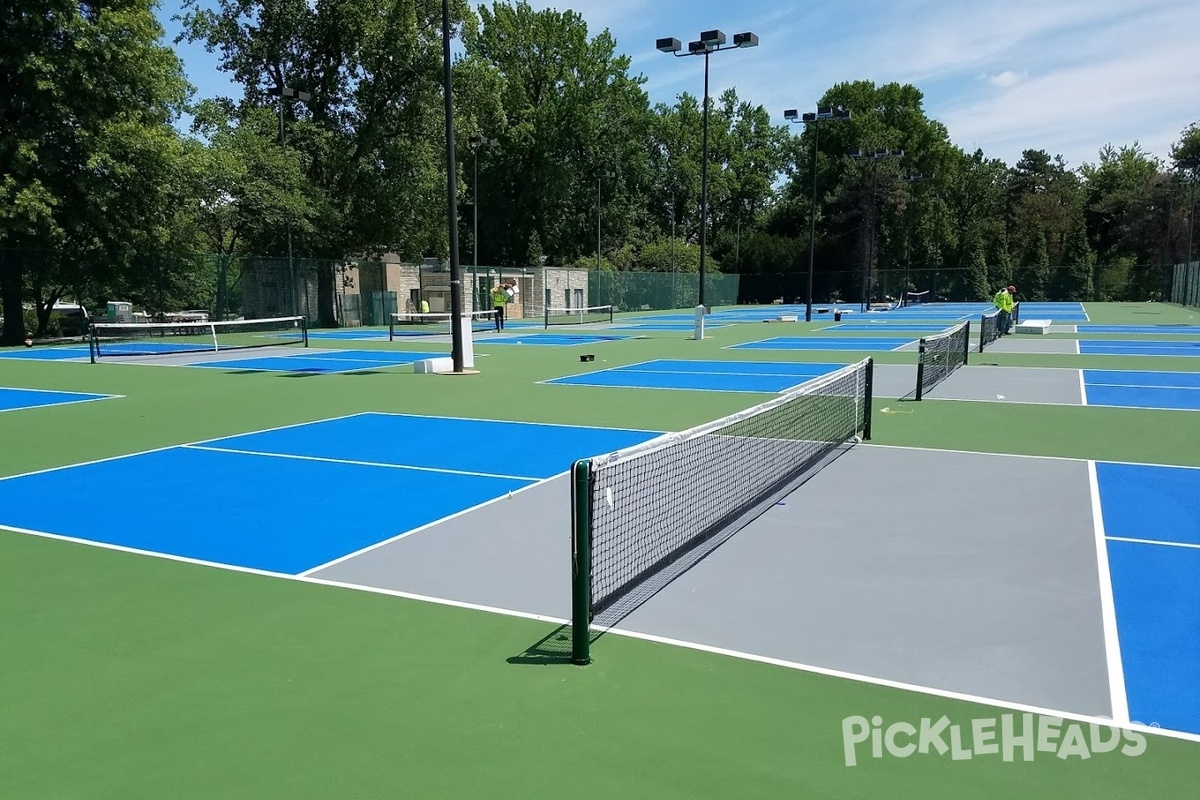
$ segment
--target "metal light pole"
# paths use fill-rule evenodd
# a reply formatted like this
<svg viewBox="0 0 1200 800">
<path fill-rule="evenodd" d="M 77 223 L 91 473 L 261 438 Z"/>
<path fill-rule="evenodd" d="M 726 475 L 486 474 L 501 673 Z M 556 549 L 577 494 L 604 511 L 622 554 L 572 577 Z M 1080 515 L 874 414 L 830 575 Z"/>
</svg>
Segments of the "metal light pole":
<svg viewBox="0 0 1200 800">
<path fill-rule="evenodd" d="M 452 66 L 450 44 L 450 29 L 449 0 L 442 0 L 443 87 L 444 93 L 446 151 L 450 282 L 451 296 L 451 327 L 453 371 L 461 374 L 464 370 L 464 357 L 462 327 L 461 271 L 458 248 L 458 220 L 456 182 L 456 169 L 452 101 Z"/>
<path fill-rule="evenodd" d="M 1191 194 L 1189 216 L 1187 258 L 1184 274 L 1190 278 L 1193 253 L 1193 244 L 1195 224 L 1196 192 L 1196 186 L 1200 176 L 1200 156 L 1196 156 L 1180 163 L 1179 167 L 1190 171 Z"/>
<path fill-rule="evenodd" d="M 813 124 L 814 136 L 812 167 L 812 189 L 810 219 L 810 248 L 807 280 L 806 311 L 805 322 L 812 322 L 812 305 L 815 247 L 815 219 L 817 212 L 817 183 L 819 140 L 819 120 L 851 120 L 851 111 L 841 106 L 836 107 L 818 107 L 817 112 L 806 112 L 801 117 L 796 109 L 785 110 L 783 117 L 793 123 Z"/>
<path fill-rule="evenodd" d="M 615 177 L 615 173 L 609 170 L 602 170 L 598 173 L 597 182 L 597 270 L 602 270 L 601 247 L 601 185 L 602 179 L 607 178 L 611 179 Z"/>
<path fill-rule="evenodd" d="M 907 294 L 910 283 L 911 261 L 911 241 L 912 227 L 911 216 L 915 216 L 916 204 L 916 196 L 914 191 L 910 190 L 912 197 L 912 210 L 906 238 L 906 260 L 905 279 L 903 292 Z M 912 172 L 902 178 L 911 186 L 913 183 L 931 180 L 935 177 L 935 173 L 930 173 Z"/>
<path fill-rule="evenodd" d="M 478 170 L 479 150 L 484 147 L 492 147 L 497 144 L 497 140 L 476 134 L 470 136 L 468 140 L 473 152 L 473 201 L 472 205 L 473 215 L 473 234 L 472 247 L 473 253 L 472 286 L 472 311 L 477 310 L 478 291 L 477 278 L 477 271 L 479 263 L 478 204 Z"/>
<path fill-rule="evenodd" d="M 698 55 L 704 55 L 703 140 L 702 155 L 701 227 L 698 299 L 698 307 L 705 307 L 705 283 L 708 205 L 707 190 L 708 160 L 709 78 L 709 57 L 711 53 L 729 49 L 756 47 L 759 42 L 758 36 L 751 32 L 735 33 L 732 47 L 726 47 L 727 36 L 720 30 L 701 32 L 699 40 L 689 43 L 687 52 L 682 54 L 682 43 L 677 39 L 668 37 L 656 39 L 656 47 L 659 51 L 679 57 Z M 698 310 L 697 338 L 703 338 L 702 318 Z"/>
<path fill-rule="evenodd" d="M 279 131 L 281 148 L 286 151 L 285 122 L 284 104 L 287 98 L 294 98 L 306 103 L 311 100 L 311 94 L 291 87 L 281 86 L 267 89 L 267 94 L 279 97 Z M 293 313 L 299 313 L 299 302 L 297 296 L 297 286 L 293 259 L 292 236 L 289 216 L 285 221 L 287 244 L 287 252 L 290 281 L 292 288 Z"/>
<path fill-rule="evenodd" d="M 863 279 L 863 296 L 859 311 L 865 312 L 869 306 L 875 243 L 877 231 L 875 206 L 876 202 L 878 171 L 879 162 L 887 158 L 898 158 L 904 156 L 904 151 L 900 149 L 891 150 L 884 148 L 879 148 L 872 152 L 866 153 L 855 151 L 849 154 L 850 158 L 857 160 L 866 160 L 872 162 L 873 177 L 872 183 L 870 236 L 868 240 L 868 256 Z"/>
</svg>

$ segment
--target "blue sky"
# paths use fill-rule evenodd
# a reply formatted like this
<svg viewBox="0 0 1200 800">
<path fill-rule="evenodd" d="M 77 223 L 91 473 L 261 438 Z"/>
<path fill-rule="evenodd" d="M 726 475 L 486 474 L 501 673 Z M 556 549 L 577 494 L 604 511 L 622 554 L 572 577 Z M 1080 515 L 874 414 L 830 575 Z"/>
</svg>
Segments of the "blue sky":
<svg viewBox="0 0 1200 800">
<path fill-rule="evenodd" d="M 651 102 L 671 102 L 680 92 L 702 93 L 702 61 L 694 58 L 673 58 L 654 50 L 654 39 L 671 35 L 686 43 L 705 29 L 720 28 L 732 39 L 733 33 L 749 29 L 760 36 L 759 48 L 714 55 L 709 78 L 713 95 L 733 85 L 742 97 L 765 106 L 780 124 L 784 108 L 810 108 L 830 85 L 847 79 L 913 83 L 924 92 L 926 114 L 943 122 L 956 145 L 1014 163 L 1026 147 L 1063 155 L 1071 168 L 1096 160 L 1101 146 L 1134 143 L 1164 159 L 1185 126 L 1200 119 L 1200 51 L 1194 41 L 1200 26 L 1200 0 L 862 0 L 825 3 L 752 0 L 530 0 L 534 7 L 572 8 L 582 15 L 593 33 L 609 27 L 621 51 L 632 58 L 632 72 L 645 75 Z M 180 44 L 179 51 L 199 98 L 238 92 L 216 68 L 216 58 L 197 45 Z M 169 17 L 178 12 L 179 0 L 164 0 L 159 16 L 172 39 L 179 30 Z"/>
</svg>

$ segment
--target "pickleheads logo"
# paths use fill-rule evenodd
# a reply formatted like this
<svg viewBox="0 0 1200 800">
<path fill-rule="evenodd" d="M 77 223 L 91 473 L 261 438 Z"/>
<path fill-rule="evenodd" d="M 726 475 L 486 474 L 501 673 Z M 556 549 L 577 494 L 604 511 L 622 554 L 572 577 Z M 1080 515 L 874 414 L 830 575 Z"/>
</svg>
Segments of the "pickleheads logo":
<svg viewBox="0 0 1200 800">
<path fill-rule="evenodd" d="M 1007 763 L 1019 759 L 1031 763 L 1039 753 L 1065 760 L 1073 759 L 1086 760 L 1097 754 L 1119 751 L 1122 755 L 1133 757 L 1141 755 L 1146 749 L 1146 737 L 1140 733 L 1111 726 L 1077 722 L 1026 713 L 1021 715 L 1005 714 L 999 717 L 973 719 L 964 725 L 954 724 L 946 715 L 937 719 L 923 718 L 915 725 L 901 720 L 885 725 L 883 717 L 850 716 L 841 721 L 846 767 L 856 766 L 869 752 L 870 758 L 881 759 L 887 756 L 905 758 L 915 755 L 930 755 L 962 761 L 980 757 L 999 757 Z"/>
</svg>

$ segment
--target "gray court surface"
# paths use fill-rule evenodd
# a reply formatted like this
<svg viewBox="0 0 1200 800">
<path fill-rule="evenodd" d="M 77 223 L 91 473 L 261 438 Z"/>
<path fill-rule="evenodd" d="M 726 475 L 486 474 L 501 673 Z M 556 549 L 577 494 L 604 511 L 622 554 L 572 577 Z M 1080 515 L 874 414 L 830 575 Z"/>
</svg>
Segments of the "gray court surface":
<svg viewBox="0 0 1200 800">
<path fill-rule="evenodd" d="M 1108 715 L 1110 709 L 1094 535 L 1085 462 L 932 451 L 862 445 L 851 450 L 620 622 L 619 628 L 869 676 L 1078 713 Z M 313 577 L 407 592 L 559 618 L 569 618 L 569 487 L 565 475 L 313 573 Z"/>
<path fill-rule="evenodd" d="M 1013 335 L 1002 337 L 988 346 L 980 357 L 986 357 L 988 353 L 1058 354 L 1078 354 L 1078 344 L 1076 339 L 1053 339 L 1031 334 L 1027 335 Z"/>
<path fill-rule="evenodd" d="M 1075 405 L 1083 405 L 1081 370 L 1073 369 L 1005 367 L 981 365 L 969 365 L 960 368 L 930 390 L 925 396 L 930 399 L 981 401 L 1004 403 L 1041 403 Z"/>
</svg>

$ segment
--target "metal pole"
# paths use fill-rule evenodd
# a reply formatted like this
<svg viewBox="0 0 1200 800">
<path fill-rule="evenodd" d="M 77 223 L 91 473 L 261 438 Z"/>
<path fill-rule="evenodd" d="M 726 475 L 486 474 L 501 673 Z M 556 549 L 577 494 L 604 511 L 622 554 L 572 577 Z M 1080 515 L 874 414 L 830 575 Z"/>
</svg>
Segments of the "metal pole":
<svg viewBox="0 0 1200 800">
<path fill-rule="evenodd" d="M 875 226 L 876 219 L 875 208 L 877 184 L 878 161 L 875 161 L 873 169 L 873 178 L 870 209 L 870 232 L 868 242 L 868 254 L 863 282 L 863 297 L 861 309 L 864 313 L 869 305 L 869 296 L 873 262 L 876 231 Z"/>
<path fill-rule="evenodd" d="M 709 102 L 709 65 L 710 51 L 706 49 L 704 58 L 705 62 L 704 79 L 702 169 L 701 225 L 700 248 L 699 275 L 698 305 L 705 306 L 705 282 L 708 204 L 707 191 L 708 182 Z"/>
<path fill-rule="evenodd" d="M 478 292 L 477 277 L 479 247 L 478 228 L 478 158 L 479 148 L 476 148 L 474 153 L 473 178 L 473 254 L 472 287 L 471 291 L 472 299 L 472 311 L 477 310 L 477 296 Z"/>
<path fill-rule="evenodd" d="M 601 188 L 602 176 L 598 175 L 597 182 L 597 269 L 599 272 L 602 268 L 601 257 Z"/>
<path fill-rule="evenodd" d="M 1185 274 L 1190 273 L 1193 253 L 1193 239 L 1195 224 L 1195 216 L 1197 173 L 1197 168 L 1193 169 L 1191 184 L 1191 198 L 1189 216 L 1188 247 L 1187 248 L 1187 266 L 1185 269 Z"/>
<path fill-rule="evenodd" d="M 458 220 L 456 189 L 456 168 L 452 100 L 452 80 L 450 38 L 449 0 L 442 0 L 443 87 L 444 93 L 447 177 L 448 221 L 452 328 L 451 326 L 453 371 L 462 374 L 464 367 L 464 355 L 462 329 L 461 271 L 459 261 L 457 224 Z"/>
<path fill-rule="evenodd" d="M 292 238 L 289 215 L 285 220 L 287 245 L 287 252 L 293 313 L 298 309 L 297 290 L 293 258 Z M 280 90 L 279 105 L 279 128 L 281 149 L 286 150 L 284 111 L 284 92 Z"/>
<path fill-rule="evenodd" d="M 810 248 L 807 284 L 806 322 L 811 322 L 812 318 L 815 239 L 815 218 L 817 211 L 816 203 L 817 193 L 817 172 L 819 141 L 819 123 L 814 119 L 814 142 L 812 168 L 813 172 L 812 183 L 812 203 L 810 213 Z"/>
</svg>

